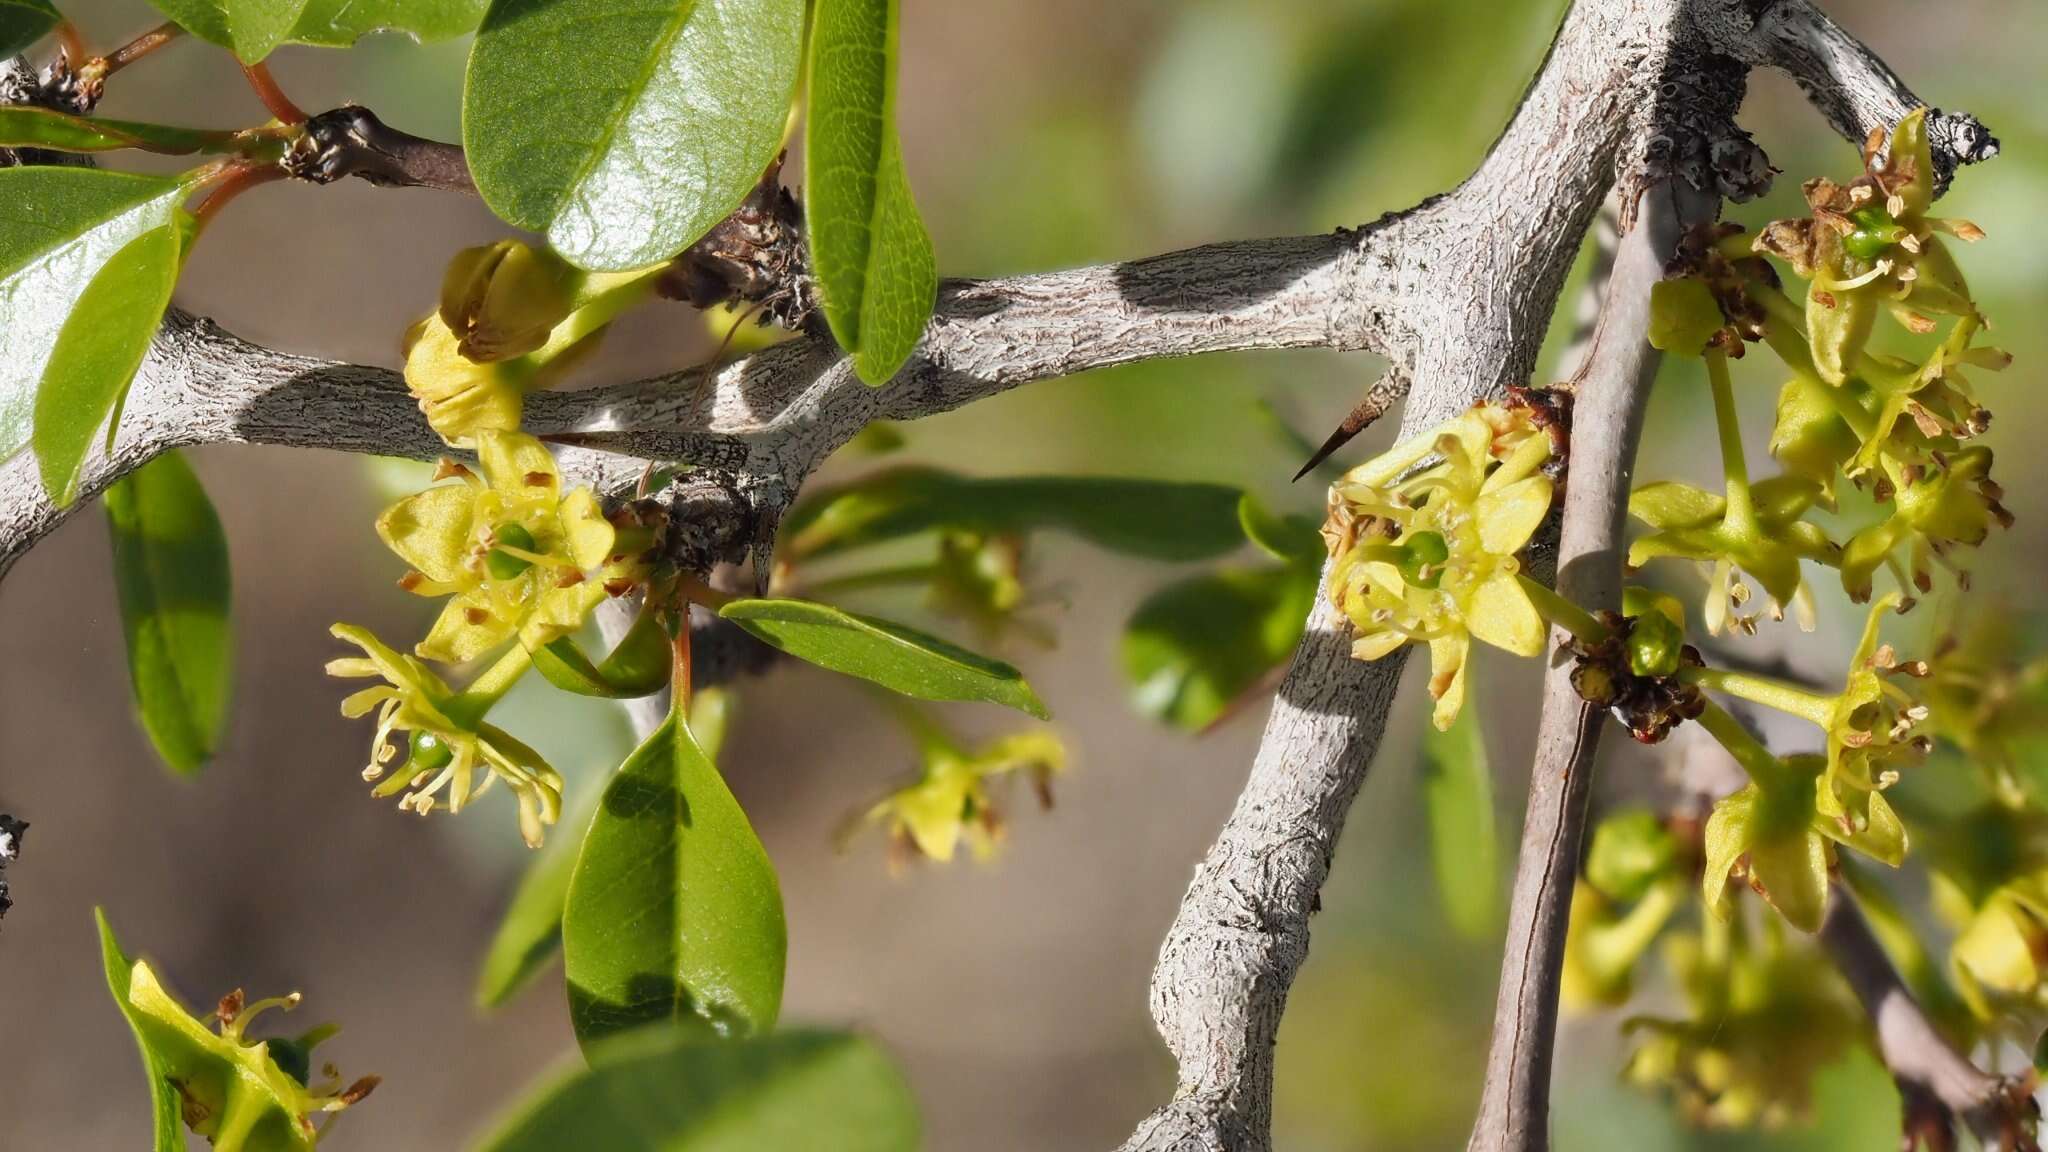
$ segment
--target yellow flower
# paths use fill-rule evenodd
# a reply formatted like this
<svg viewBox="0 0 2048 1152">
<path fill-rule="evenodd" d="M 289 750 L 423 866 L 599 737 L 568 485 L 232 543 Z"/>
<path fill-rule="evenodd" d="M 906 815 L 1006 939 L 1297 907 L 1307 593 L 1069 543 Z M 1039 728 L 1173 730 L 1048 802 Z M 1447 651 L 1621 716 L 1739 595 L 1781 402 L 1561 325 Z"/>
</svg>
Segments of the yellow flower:
<svg viewBox="0 0 2048 1152">
<path fill-rule="evenodd" d="M 561 492 L 561 479 L 552 455 L 537 439 L 521 433 L 483 432 L 477 441 L 482 477 L 462 465 L 443 461 L 441 475 L 460 482 L 432 487 L 398 502 L 380 516 L 376 529 L 389 547 L 415 569 L 401 584 L 418 595 L 451 598 L 416 654 L 427 659 L 456 664 L 480 656 L 517 636 L 528 648 L 540 647 L 577 629 L 609 590 L 638 580 L 643 573 L 638 557 L 614 554 L 621 538 L 588 487 Z"/>
<path fill-rule="evenodd" d="M 1722 918 L 1733 914 L 1727 902 L 1728 881 L 1739 872 L 1759 894 L 1797 928 L 1810 933 L 1819 928 L 1827 900 L 1831 842 L 1846 845 L 1896 868 L 1905 858 L 1906 832 L 1887 801 L 1874 789 L 1852 796 L 1853 818 L 1822 813 L 1816 795 L 1825 794 L 1825 760 L 1816 756 L 1793 756 L 1782 761 L 1779 774 L 1759 775 L 1759 766 L 1745 765 L 1754 777 L 1748 786 L 1716 803 L 1705 830 L 1705 865 L 1702 877 L 1703 897 L 1709 909 Z"/>
<path fill-rule="evenodd" d="M 951 861 L 963 841 L 977 860 L 990 858 L 1004 834 L 1000 807 L 991 795 L 990 784 L 1007 777 L 1026 776 L 1044 807 L 1052 806 L 1051 780 L 1066 770 L 1066 750 L 1057 737 L 1046 731 L 1011 734 L 970 753 L 919 714 L 905 713 L 919 746 L 924 763 L 919 778 L 876 802 L 847 829 L 849 833 L 868 826 L 883 826 L 892 849 L 892 867 L 916 855 L 940 862 Z"/>
<path fill-rule="evenodd" d="M 1873 605 L 1841 693 L 1829 700 L 1826 716 L 1818 718 L 1827 733 L 1827 768 L 1817 785 L 1817 811 L 1849 826 L 1850 831 L 1860 831 L 1864 807 L 1883 802 L 1876 792 L 1895 781 L 1898 769 L 1918 762 L 1929 749 L 1930 741 L 1915 729 L 1930 713 L 1892 678 L 1909 670 L 1900 664 L 1889 645 L 1879 645 L 1879 626 L 1884 615 L 1898 604 L 1898 596 L 1890 594 Z"/>
<path fill-rule="evenodd" d="M 511 676 L 493 677 L 464 693 L 455 693 L 421 660 L 397 653 L 360 626 L 334 625 L 332 635 L 363 649 L 364 656 L 336 659 L 327 665 L 328 674 L 344 678 L 380 678 L 385 682 L 353 693 L 341 705 L 343 715 L 352 719 L 377 712 L 377 725 L 371 758 L 363 773 L 365 781 L 381 781 L 371 794 L 381 798 L 411 788 L 399 805 L 425 815 L 435 809 L 437 794 L 446 791 L 446 808 L 454 814 L 501 778 L 516 795 L 522 837 L 532 848 L 541 845 L 544 827 L 555 823 L 560 814 L 562 779 L 538 752 L 480 718 L 526 666 L 523 653 L 516 653 L 517 667 Z M 410 732 L 407 759 L 386 779 L 385 775 L 398 751 L 393 734 Z"/>
<path fill-rule="evenodd" d="M 1467 654 L 1473 638 L 1522 656 L 1539 655 L 1545 636 L 1544 622 L 1519 579 L 1518 554 L 1548 514 L 1554 490 L 1551 480 L 1537 471 L 1550 455 L 1549 436 L 1521 413 L 1482 406 L 1350 472 L 1333 487 L 1324 534 L 1335 560 L 1328 595 L 1354 626 L 1353 656 L 1373 661 L 1408 643 L 1427 643 L 1431 652 L 1435 726 L 1447 730 L 1463 703 Z M 1433 455 L 1442 459 L 1409 474 Z"/>
</svg>

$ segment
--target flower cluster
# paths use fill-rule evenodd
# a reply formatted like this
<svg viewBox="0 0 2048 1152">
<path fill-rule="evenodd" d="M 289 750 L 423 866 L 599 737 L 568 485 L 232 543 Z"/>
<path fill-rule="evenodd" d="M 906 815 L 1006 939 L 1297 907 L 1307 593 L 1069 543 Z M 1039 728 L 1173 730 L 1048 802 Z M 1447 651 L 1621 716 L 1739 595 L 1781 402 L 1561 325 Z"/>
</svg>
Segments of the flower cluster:
<svg viewBox="0 0 2048 1152">
<path fill-rule="evenodd" d="M 993 855 L 1006 830 L 1000 805 L 992 793 L 992 786 L 1006 779 L 1026 778 L 1044 809 L 1052 807 L 1052 780 L 1066 770 L 1067 752 L 1057 737 L 1045 731 L 1007 735 L 971 751 L 920 713 L 905 709 L 903 717 L 920 750 L 921 768 L 916 779 L 894 790 L 850 821 L 841 842 L 863 828 L 881 826 L 887 835 L 892 869 L 898 870 L 918 856 L 940 862 L 951 861 L 963 842 L 977 860 Z"/>
<path fill-rule="evenodd" d="M 441 803 L 454 813 L 501 779 L 517 797 L 523 837 L 534 846 L 560 813 L 561 778 L 538 753 L 483 718 L 531 665 L 535 654 L 578 630 L 599 602 L 641 586 L 649 578 L 656 533 L 630 507 L 608 517 L 587 487 L 564 491 L 554 458 L 539 441 L 523 433 L 482 430 L 476 436 L 480 473 L 453 461 L 443 461 L 434 485 L 391 506 L 376 522 L 379 535 L 411 568 L 399 585 L 417 595 L 448 599 L 429 633 L 410 656 L 398 653 L 361 628 L 337 624 L 333 634 L 363 650 L 363 656 L 334 660 L 327 669 L 337 677 L 380 679 L 343 702 L 345 716 L 377 714 L 378 726 L 365 779 L 380 782 L 373 795 L 405 793 L 400 805 L 425 815 Z M 503 655 L 464 690 L 454 690 L 424 662 L 462 664 L 501 650 Z M 395 767 L 398 733 L 408 733 L 408 756 Z"/>
<path fill-rule="evenodd" d="M 1436 727 L 1447 730 L 1463 704 L 1469 648 L 1473 638 L 1524 657 L 1540 654 L 1545 636 L 1544 620 L 1524 583 L 1517 558 L 1550 511 L 1555 484 L 1541 469 L 1552 453 L 1551 437 L 1522 410 L 1482 405 L 1346 474 L 1331 490 L 1324 536 L 1333 559 L 1328 594 L 1354 628 L 1353 656 L 1373 661 L 1409 643 L 1428 644 L 1432 661 L 1431 689 Z"/>
</svg>

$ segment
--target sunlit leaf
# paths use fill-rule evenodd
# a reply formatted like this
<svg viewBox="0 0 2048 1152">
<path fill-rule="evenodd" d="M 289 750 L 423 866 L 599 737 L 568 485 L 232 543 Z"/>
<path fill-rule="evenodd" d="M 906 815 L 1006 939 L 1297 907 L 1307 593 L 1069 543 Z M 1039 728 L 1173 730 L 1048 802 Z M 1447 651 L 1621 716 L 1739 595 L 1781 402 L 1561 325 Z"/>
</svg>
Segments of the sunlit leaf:
<svg viewBox="0 0 2048 1152">
<path fill-rule="evenodd" d="M 261 61 L 290 36 L 309 0 L 150 0 L 153 6 L 193 35 L 229 49 L 243 62 L 252 64 Z"/>
<path fill-rule="evenodd" d="M 473 31 L 482 19 L 489 0 L 308 0 L 289 36 L 291 42 L 330 47 L 347 47 L 366 34 L 383 31 L 402 33 L 424 42 L 448 39 Z"/>
<path fill-rule="evenodd" d="M 572 636 L 565 636 L 532 651 L 535 667 L 554 686 L 579 695 L 615 699 L 634 699 L 649 695 L 668 683 L 671 673 L 671 643 L 655 612 L 643 610 L 629 631 L 600 664 L 593 664 Z"/>
<path fill-rule="evenodd" d="M 896 128 L 899 0 L 818 0 L 811 36 L 809 111 L 806 121 L 807 203 L 810 242 L 827 320 L 837 341 L 854 355 L 856 371 L 868 384 L 880 384 L 892 377 L 914 351 L 932 312 L 938 287 L 934 255 L 908 183 Z"/>
<path fill-rule="evenodd" d="M 1106 477 L 1056 477 L 977 478 L 931 468 L 893 468 L 811 497 L 795 507 L 783 526 L 784 553 L 791 557 L 817 557 L 942 529 L 993 535 L 1048 529 L 1064 530 L 1105 548 L 1154 559 L 1188 561 L 1223 555 L 1241 546 L 1245 537 L 1238 518 L 1239 490 L 1220 485 Z"/>
<path fill-rule="evenodd" d="M 829 606 L 798 600 L 740 600 L 726 606 L 720 613 L 769 645 L 817 666 L 866 679 L 905 696 L 934 701 L 975 701 L 1002 704 L 1044 720 L 1050 714 L 1019 671 L 1008 664 L 971 653 L 945 641 L 894 623 L 846 612 Z"/>
<path fill-rule="evenodd" d="M 787 932 L 776 873 L 743 811 L 687 728 L 673 716 L 628 758 L 606 789 L 571 878 L 561 927 L 572 1023 L 583 1045 L 644 1024 L 671 1022 L 718 1037 L 767 1032 L 780 1010 Z"/>
<path fill-rule="evenodd" d="M 486 203 L 506 222 L 542 233 L 565 258 L 593 270 L 625 270 L 666 260 L 692 243 L 740 204 L 758 182 L 780 147 L 799 71 L 804 0 L 654 0 L 630 5 L 604 0 L 494 0 L 479 32 L 469 62 L 464 111 L 464 142 L 472 171 Z"/>
<path fill-rule="evenodd" d="M 140 720 L 162 759 L 185 776 L 198 772 L 216 751 L 223 729 L 232 680 L 232 639 L 229 620 L 230 574 L 227 542 L 218 518 L 197 477 L 181 456 L 171 452 L 132 473 L 108 490 L 105 499 L 133 693 Z"/>
<path fill-rule="evenodd" d="M 170 1083 L 165 1063 L 155 1050 L 131 1001 L 133 963 L 123 954 L 103 910 L 96 908 L 94 913 L 99 935 L 104 971 L 110 993 L 133 1032 L 149 1084 L 153 1125 L 153 1152 L 186 1152 L 185 1130 L 180 1115 L 180 1097 Z"/>
<path fill-rule="evenodd" d="M 35 399 L 33 439 L 44 487 L 60 505 L 73 500 L 77 476 L 96 434 L 105 426 L 110 441 L 131 383 L 144 358 L 173 292 L 181 263 L 182 230 L 173 224 L 146 231 L 112 255 L 89 282 L 60 328 Z"/>
<path fill-rule="evenodd" d="M 816 1032 L 788 1032 L 736 1041 L 714 1041 L 680 1030 L 652 1028 L 602 1044 L 592 1054 L 591 1064 L 539 1089 L 479 1148 L 479 1152 L 558 1152 L 565 1149 L 600 1149 L 604 1152 L 732 1152 L 785 1149 L 807 1152 L 913 1152 L 920 1144 L 915 1100 L 900 1072 L 875 1044 L 856 1035 Z"/>
<path fill-rule="evenodd" d="M 1495 926 L 1499 902 L 1498 845 L 1495 829 L 1491 775 L 1477 709 L 1465 708 L 1448 732 L 1426 727 L 1423 738 L 1424 794 L 1430 823 L 1432 860 L 1447 920 L 1459 934 L 1469 939 L 1485 938 Z"/>
<path fill-rule="evenodd" d="M 37 396 L 68 317 L 110 260 L 139 237 L 174 224 L 182 192 L 176 183 L 164 179 L 77 168 L 39 166 L 0 170 L 0 458 L 10 457 L 30 444 Z M 134 328 L 133 316 L 121 323 L 124 331 Z"/>
<path fill-rule="evenodd" d="M 1140 712 L 1186 730 L 1201 731 L 1220 718 L 1233 703 L 1285 663 L 1299 644 L 1316 589 L 1316 568 L 1305 566 L 1225 569 L 1169 585 L 1147 598 L 1125 626 L 1120 657 L 1133 702 Z"/>
<path fill-rule="evenodd" d="M 173 155 L 189 154 L 224 145 L 228 133 L 141 122 L 82 117 L 47 108 L 14 106 L 0 108 L 0 148 L 30 148 L 89 153 L 133 149 Z"/>
</svg>

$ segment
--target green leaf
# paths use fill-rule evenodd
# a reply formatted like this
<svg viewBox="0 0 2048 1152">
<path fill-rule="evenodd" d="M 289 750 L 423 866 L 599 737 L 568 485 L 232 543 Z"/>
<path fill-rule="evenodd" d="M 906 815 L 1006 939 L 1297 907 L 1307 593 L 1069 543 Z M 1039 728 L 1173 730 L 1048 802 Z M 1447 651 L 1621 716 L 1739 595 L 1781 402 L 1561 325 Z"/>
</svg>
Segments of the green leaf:
<svg viewBox="0 0 2048 1152">
<path fill-rule="evenodd" d="M 87 286 L 60 330 L 35 401 L 33 440 L 45 488 L 61 506 L 74 500 L 77 476 L 96 434 L 103 425 L 111 444 L 125 397 L 171 298 L 180 267 L 181 230 L 174 225 L 146 232 L 115 253 Z"/>
<path fill-rule="evenodd" d="M 229 620 L 230 574 L 227 542 L 219 520 L 197 476 L 181 456 L 169 452 L 110 487 L 105 499 L 133 693 L 140 720 L 163 760 L 180 775 L 195 775 L 216 752 L 227 712 L 233 652 Z"/>
<path fill-rule="evenodd" d="M 551 245 L 572 262 L 593 270 L 626 270 L 666 260 L 691 244 L 737 207 L 758 182 L 781 145 L 800 67 L 804 0 L 649 0 L 627 5 L 610 0 L 493 0 L 470 56 L 464 105 L 464 140 L 472 173 L 488 206 L 510 224 L 545 233 Z"/>
<path fill-rule="evenodd" d="M 103 909 L 95 907 L 94 913 L 100 939 L 104 969 L 110 993 L 133 1032 L 150 1086 L 154 1135 L 153 1152 L 185 1152 L 184 1126 L 181 1119 L 179 1095 L 170 1083 L 168 1072 L 150 1041 L 146 1026 L 131 1001 L 132 962 L 123 954 Z"/>
<path fill-rule="evenodd" d="M 253 64 L 261 61 L 290 36 L 309 0 L 150 0 L 153 6 L 193 35 L 229 49 L 244 63 Z"/>
<path fill-rule="evenodd" d="M 171 180 L 79 168 L 38 166 L 0 170 L 0 460 L 29 446 L 38 396 L 67 320 L 110 260 L 141 236 L 175 223 L 183 190 Z M 129 316 L 117 326 L 127 333 L 139 325 Z"/>
<path fill-rule="evenodd" d="M 0 0 L 0 58 L 13 56 L 29 46 L 53 29 L 63 17 L 48 0 Z"/>
<path fill-rule="evenodd" d="M 720 613 L 772 647 L 815 665 L 868 680 L 897 693 L 923 700 L 988 702 L 1004 705 L 1041 719 L 1050 717 L 1045 707 L 1016 667 L 966 651 L 945 641 L 901 625 L 803 600 L 735 600 Z"/>
<path fill-rule="evenodd" d="M 327 47 L 348 47 L 362 37 L 373 32 L 392 32 L 406 34 L 423 43 L 449 39 L 474 31 L 483 17 L 489 0 L 308 0 L 289 36 L 291 42 Z"/>
<path fill-rule="evenodd" d="M 1290 563 L 1312 561 L 1319 563 L 1328 553 L 1320 531 L 1321 523 L 1308 517 L 1274 513 L 1248 491 L 1242 495 L 1238 505 L 1238 516 L 1243 536 L 1275 559 Z"/>
<path fill-rule="evenodd" d="M 83 117 L 41 107 L 12 106 L 0 108 L 0 148 L 38 148 L 59 151 L 93 153 L 132 148 L 167 155 L 184 155 L 224 146 L 230 133 L 149 123 Z"/>
<path fill-rule="evenodd" d="M 1235 701 L 1282 665 L 1299 645 L 1317 587 L 1317 570 L 1304 564 L 1287 567 L 1227 568 L 1169 585 L 1148 597 L 1127 622 L 1121 644 L 1121 661 L 1134 706 L 1142 713 L 1181 729 L 1200 732 L 1221 718 Z"/>
<path fill-rule="evenodd" d="M 622 766 L 605 792 L 571 878 L 562 925 L 572 1024 L 586 1050 L 597 1040 L 634 1027 L 667 1020 L 726 1037 L 769 1031 L 779 1011 L 786 955 L 786 929 L 776 872 L 742 810 L 685 725 L 672 715 Z"/>
<path fill-rule="evenodd" d="M 1491 776 L 1477 709 L 1464 708 L 1449 731 L 1439 732 L 1428 726 L 1423 739 L 1424 791 L 1430 826 L 1433 865 L 1447 919 L 1459 934 L 1471 940 L 1486 937 L 1495 926 L 1499 900 L 1498 843 L 1495 831 Z"/>
<path fill-rule="evenodd" d="M 1049 529 L 1065 530 L 1101 547 L 1156 560 L 1189 561 L 1224 555 L 1241 547 L 1245 536 L 1238 518 L 1239 490 L 1221 485 L 1103 477 L 1029 477 L 981 479 L 929 468 L 898 468 L 881 471 L 841 488 L 826 490 L 798 505 L 783 524 L 784 553 L 793 558 L 814 558 L 942 529 L 990 535 Z"/>
<path fill-rule="evenodd" d="M 613 699 L 635 699 L 652 694 L 669 682 L 672 666 L 670 639 L 655 612 L 643 610 L 627 634 L 600 665 L 594 665 L 572 637 L 566 636 L 531 652 L 535 666 L 553 686 L 580 695 Z"/>
<path fill-rule="evenodd" d="M 936 300 L 937 278 L 933 249 L 910 190 L 896 127 L 899 0 L 818 0 L 811 36 L 808 115 L 806 119 L 806 192 L 810 244 L 826 317 L 836 340 L 854 356 L 857 374 L 870 385 L 885 383 L 903 366 L 920 340 Z"/>
<path fill-rule="evenodd" d="M 876 1044 L 855 1034 L 790 1032 L 738 1041 L 712 1041 L 671 1029 L 653 1028 L 606 1043 L 592 1063 L 539 1090 L 480 1147 L 478 1152 L 557 1152 L 562 1149 L 601 1149 L 605 1152 L 741 1152 L 745 1150 L 800 1149 L 804 1152 L 913 1152 L 920 1144 L 915 1099 L 900 1072 Z"/>
<path fill-rule="evenodd" d="M 561 924 L 571 879 L 597 805 L 600 790 L 585 787 L 575 791 L 570 805 L 547 844 L 525 870 L 479 971 L 475 996 L 478 1009 L 494 1009 L 509 1001 L 543 971 L 561 947 Z M 716 763 L 732 708 L 730 694 L 713 689 L 696 692 L 691 704 L 690 727 L 706 757 Z"/>
</svg>

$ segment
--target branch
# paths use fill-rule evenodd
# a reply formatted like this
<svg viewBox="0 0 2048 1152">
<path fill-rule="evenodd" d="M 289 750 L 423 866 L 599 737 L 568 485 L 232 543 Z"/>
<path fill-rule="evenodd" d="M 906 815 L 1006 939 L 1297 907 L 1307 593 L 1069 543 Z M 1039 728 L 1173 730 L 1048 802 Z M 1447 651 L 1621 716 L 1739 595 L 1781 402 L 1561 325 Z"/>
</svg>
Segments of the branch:
<svg viewBox="0 0 2048 1152">
<path fill-rule="evenodd" d="M 287 172 L 296 178 L 324 185 L 353 175 L 381 187 L 421 187 L 476 195 L 476 190 L 462 147 L 418 137 L 389 127 L 367 108 L 350 104 L 308 118 L 304 133 L 282 162 Z"/>
<path fill-rule="evenodd" d="M 1835 886 L 1819 935 L 1821 944 L 1854 991 L 1871 1020 L 1878 1053 L 1900 1088 L 1906 1111 L 1906 1149 L 1916 1148 L 1925 1139 L 1930 1149 L 1952 1149 L 1954 1124 L 1960 1122 L 1984 1148 L 1993 1152 L 2040 1152 L 2029 1130 L 2037 1114 L 2027 1083 L 2015 1078 L 2001 1078 L 1982 1071 L 1943 1037 L 1904 985 L 1850 891 L 1838 882 Z"/>
</svg>

